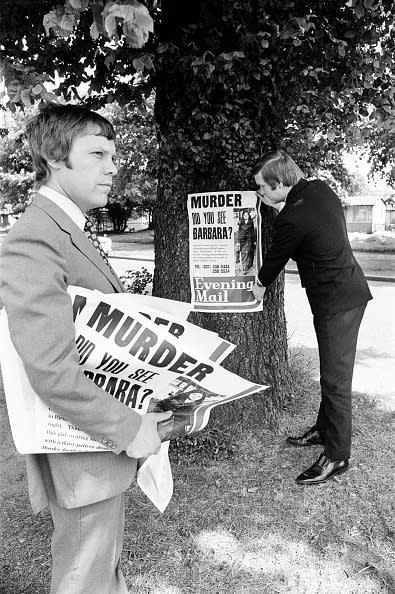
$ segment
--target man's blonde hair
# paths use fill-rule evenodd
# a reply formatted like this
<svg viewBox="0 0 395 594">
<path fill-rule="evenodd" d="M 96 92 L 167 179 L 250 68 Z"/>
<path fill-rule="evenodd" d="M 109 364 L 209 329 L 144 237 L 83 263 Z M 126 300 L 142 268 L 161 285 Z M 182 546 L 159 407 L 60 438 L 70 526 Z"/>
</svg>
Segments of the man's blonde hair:
<svg viewBox="0 0 395 594">
<path fill-rule="evenodd" d="M 292 158 L 282 149 L 268 152 L 258 159 L 253 169 L 253 175 L 261 174 L 264 181 L 273 189 L 281 182 L 285 186 L 293 186 L 297 184 L 300 179 L 304 177 L 304 175 L 302 171 Z"/>
</svg>

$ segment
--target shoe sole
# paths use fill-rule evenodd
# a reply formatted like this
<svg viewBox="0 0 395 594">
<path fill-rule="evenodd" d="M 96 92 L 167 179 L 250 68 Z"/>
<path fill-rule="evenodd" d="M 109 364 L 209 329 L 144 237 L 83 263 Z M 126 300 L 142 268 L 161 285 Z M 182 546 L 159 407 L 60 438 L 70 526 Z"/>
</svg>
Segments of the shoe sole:
<svg viewBox="0 0 395 594">
<path fill-rule="evenodd" d="M 346 472 L 349 468 L 350 467 L 345 467 L 347 468 L 343 468 L 336 471 L 328 477 L 322 480 L 314 482 L 306 482 L 302 480 L 295 479 L 298 484 L 309 486 L 310 485 L 317 485 L 322 484 L 330 480 L 335 476 L 342 473 Z"/>
<path fill-rule="evenodd" d="M 290 445 L 296 447 L 309 447 L 317 445 L 324 445 L 324 442 L 322 441 L 310 443 L 295 443 L 291 441 L 286 440 L 286 445 Z"/>
</svg>

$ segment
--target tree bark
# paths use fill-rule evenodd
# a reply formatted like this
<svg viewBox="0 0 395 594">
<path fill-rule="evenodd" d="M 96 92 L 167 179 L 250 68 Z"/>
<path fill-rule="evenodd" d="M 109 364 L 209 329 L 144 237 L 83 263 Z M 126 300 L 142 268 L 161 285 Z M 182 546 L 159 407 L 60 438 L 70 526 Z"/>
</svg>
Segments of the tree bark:
<svg viewBox="0 0 395 594">
<path fill-rule="evenodd" d="M 256 125 L 251 114 L 250 131 L 239 133 L 240 116 L 238 105 L 244 101 L 246 89 L 238 90 L 237 80 L 219 79 L 216 71 L 209 66 L 214 56 L 224 52 L 240 51 L 238 35 L 232 35 L 238 24 L 227 19 L 229 12 L 225 13 L 222 1 L 217 0 L 189 3 L 184 0 L 166 0 L 162 3 L 163 17 L 159 35 L 163 50 L 156 65 L 157 79 L 156 119 L 159 130 L 159 184 L 157 201 L 154 211 L 155 258 L 154 295 L 184 301 L 190 301 L 188 221 L 187 212 L 187 194 L 196 192 L 254 190 L 253 179 L 250 172 L 252 163 L 259 155 L 259 146 L 255 139 Z M 267 289 L 262 312 L 242 314 L 216 313 L 192 314 L 192 321 L 219 334 L 238 346 L 224 363 L 225 367 L 251 381 L 269 384 L 272 388 L 254 400 L 262 403 L 262 414 L 275 413 L 283 406 L 291 385 L 287 356 L 287 340 L 283 298 L 284 279 L 283 274 Z M 272 209 L 262 206 L 263 252 L 267 251 L 271 238 L 274 213 Z M 225 120 L 222 116 L 225 100 L 221 93 L 227 94 L 226 103 L 234 107 Z M 194 62 L 208 55 L 208 61 L 194 69 Z M 206 140 L 202 139 L 204 133 L 213 135 Z M 249 109 L 251 113 L 251 97 L 248 97 Z M 253 100 L 258 104 L 260 97 Z"/>
</svg>

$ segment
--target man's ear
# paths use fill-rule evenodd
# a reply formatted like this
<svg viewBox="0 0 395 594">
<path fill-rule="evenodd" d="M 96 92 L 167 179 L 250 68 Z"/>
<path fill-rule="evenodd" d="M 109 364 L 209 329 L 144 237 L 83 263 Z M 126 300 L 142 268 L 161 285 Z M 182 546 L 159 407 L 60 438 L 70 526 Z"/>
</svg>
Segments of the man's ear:
<svg viewBox="0 0 395 594">
<path fill-rule="evenodd" d="M 49 158 L 47 158 L 47 163 L 49 167 L 53 170 L 58 170 L 62 167 L 63 161 L 59 161 Z"/>
</svg>

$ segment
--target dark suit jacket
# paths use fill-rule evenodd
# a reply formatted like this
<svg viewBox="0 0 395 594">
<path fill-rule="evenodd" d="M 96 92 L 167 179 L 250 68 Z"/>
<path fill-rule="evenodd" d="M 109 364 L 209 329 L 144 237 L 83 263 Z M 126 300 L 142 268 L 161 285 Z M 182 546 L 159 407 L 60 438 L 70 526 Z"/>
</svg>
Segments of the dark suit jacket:
<svg viewBox="0 0 395 594">
<path fill-rule="evenodd" d="M 48 493 L 55 496 L 59 504 L 68 507 L 78 507 L 109 498 L 122 492 L 130 485 L 136 471 L 136 461 L 126 456 L 125 449 L 134 437 L 141 423 L 141 416 L 111 397 L 86 378 L 79 366 L 79 357 L 76 347 L 71 301 L 67 291 L 68 285 L 75 285 L 108 293 L 125 291 L 122 284 L 112 273 L 87 237 L 59 207 L 45 197 L 37 194 L 32 204 L 10 230 L 3 244 L 0 259 L 0 304 L 6 308 L 12 341 L 21 359 L 30 382 L 35 391 L 48 406 L 92 436 L 109 446 L 113 451 L 105 452 L 35 455 L 26 457 L 31 501 L 35 512 L 46 506 Z"/>
<path fill-rule="evenodd" d="M 284 207 L 275 220 L 273 241 L 258 275 L 259 280 L 264 286 L 268 286 L 276 278 L 290 258 L 296 261 L 302 285 L 305 289 L 314 315 L 330 314 L 348 310 L 363 304 L 372 298 L 368 285 L 361 269 L 354 257 L 349 243 L 343 211 L 340 200 L 327 184 L 319 180 L 308 181 L 302 178 L 290 191 Z"/>
</svg>

